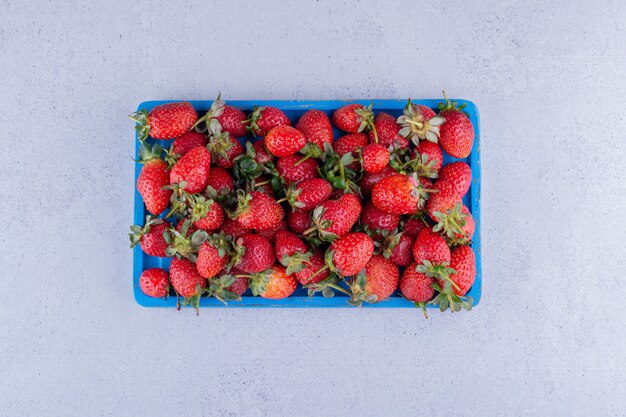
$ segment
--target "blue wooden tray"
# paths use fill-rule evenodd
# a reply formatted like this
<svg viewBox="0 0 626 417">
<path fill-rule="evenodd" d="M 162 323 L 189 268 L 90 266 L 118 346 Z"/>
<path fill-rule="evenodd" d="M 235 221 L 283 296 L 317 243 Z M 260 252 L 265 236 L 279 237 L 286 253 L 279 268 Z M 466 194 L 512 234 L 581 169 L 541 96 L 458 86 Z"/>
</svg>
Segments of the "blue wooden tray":
<svg viewBox="0 0 626 417">
<path fill-rule="evenodd" d="M 481 298 L 482 278 L 481 270 L 480 195 L 481 176 L 480 165 L 480 128 L 479 113 L 477 108 L 471 101 L 454 99 L 457 103 L 466 104 L 465 110 L 469 115 L 475 131 L 475 140 L 473 149 L 469 158 L 464 159 L 471 167 L 473 175 L 472 186 L 463 201 L 471 211 L 476 224 L 476 229 L 472 245 L 476 255 L 476 267 L 477 273 L 475 282 L 468 294 L 474 301 L 474 306 L 478 304 Z M 398 117 L 401 113 L 408 100 L 382 99 L 380 100 L 305 100 L 301 101 L 287 100 L 228 100 L 227 103 L 246 112 L 252 111 L 254 105 L 261 106 L 274 106 L 284 111 L 291 118 L 293 125 L 307 109 L 320 109 L 330 116 L 334 110 L 348 103 L 359 103 L 365 105 L 372 103 L 374 112 L 384 111 Z M 332 298 L 324 298 L 319 294 L 313 297 L 308 297 L 305 289 L 299 288 L 292 296 L 281 300 L 275 300 L 253 297 L 249 291 L 243 295 L 241 302 L 230 302 L 227 307 L 316 307 L 321 308 L 350 307 L 344 294 L 338 293 Z M 165 299 L 147 297 L 139 288 L 139 278 L 143 270 L 155 267 L 169 269 L 170 259 L 147 256 L 137 245 L 133 254 L 133 290 L 137 303 L 145 307 L 177 307 L 176 296 Z M 363 303 L 364 308 L 396 307 L 414 308 L 414 304 L 406 300 L 397 291 L 391 297 L 379 303 L 373 304 Z M 147 212 L 140 196 L 133 184 L 135 192 L 134 209 L 134 224 L 143 225 Z M 190 102 L 200 114 L 209 109 L 212 101 L 200 100 Z M 213 298 L 202 297 L 200 307 L 224 307 L 223 303 Z M 148 101 L 140 104 L 138 110 L 150 110 L 158 105 L 170 102 L 170 101 Z M 436 109 L 442 99 L 429 99 L 425 100 L 411 100 L 417 104 L 421 104 Z M 135 183 L 143 165 L 135 163 Z M 444 164 L 457 160 L 444 153 Z M 165 148 L 169 147 L 172 141 L 158 141 Z M 344 133 L 335 129 L 335 140 Z M 242 141 L 255 141 L 254 137 L 245 137 Z M 136 159 L 138 156 L 139 143 L 136 139 Z"/>
</svg>

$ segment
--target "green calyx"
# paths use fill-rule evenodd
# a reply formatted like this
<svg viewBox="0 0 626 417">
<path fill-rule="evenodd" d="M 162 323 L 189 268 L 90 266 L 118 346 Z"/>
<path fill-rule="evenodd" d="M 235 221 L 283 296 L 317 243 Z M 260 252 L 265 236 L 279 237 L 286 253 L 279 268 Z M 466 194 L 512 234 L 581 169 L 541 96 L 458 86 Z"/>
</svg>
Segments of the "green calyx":
<svg viewBox="0 0 626 417">
<path fill-rule="evenodd" d="M 449 262 L 444 262 L 440 264 L 434 264 L 428 260 L 424 260 L 421 264 L 417 265 L 416 271 L 426 275 L 429 277 L 442 280 L 452 282 L 449 275 L 456 274 L 456 270 L 449 267 Z"/>
<path fill-rule="evenodd" d="M 373 303 L 378 302 L 378 297 L 374 294 L 370 294 L 366 289 L 367 280 L 365 271 L 363 270 L 356 275 L 356 276 L 352 278 L 348 284 L 350 289 L 351 297 L 348 301 L 349 304 L 358 307 L 362 306 L 362 302 Z"/>
<path fill-rule="evenodd" d="M 440 114 L 444 114 L 450 111 L 459 111 L 463 112 L 467 116 L 469 116 L 467 112 L 464 111 L 466 104 L 458 104 L 458 102 L 450 101 L 447 96 L 445 90 L 441 92 L 444 98 L 444 103 L 438 103 L 438 107 Z"/>
<path fill-rule="evenodd" d="M 231 301 L 241 301 L 241 296 L 237 293 L 236 293 L 227 289 L 236 282 L 237 278 L 230 274 L 226 274 L 219 277 L 215 277 L 208 280 L 208 285 L 205 290 L 205 294 L 210 297 L 213 297 L 225 304 Z"/>
<path fill-rule="evenodd" d="M 255 105 L 253 109 L 254 109 L 249 118 L 244 121 L 246 125 L 247 130 L 252 133 L 255 138 L 260 129 L 258 125 L 258 121 L 262 118 L 262 113 L 265 109 L 265 107 L 260 107 Z"/>
<path fill-rule="evenodd" d="M 310 228 L 306 230 L 303 234 L 309 239 L 315 236 L 319 237 L 320 240 L 324 242 L 332 242 L 338 238 L 339 236 L 327 230 L 331 225 L 332 221 L 322 218 L 325 212 L 325 208 L 321 206 L 317 206 L 313 211 L 311 215 L 311 220 L 313 224 Z"/>
<path fill-rule="evenodd" d="M 213 204 L 217 204 L 213 200 L 205 198 L 203 195 L 197 194 L 192 195 L 185 192 L 184 196 L 188 204 L 189 208 L 189 212 L 191 221 L 195 222 L 205 218 L 210 211 Z"/>
<path fill-rule="evenodd" d="M 243 214 L 249 210 L 249 207 L 252 196 L 250 193 L 246 193 L 243 189 L 237 189 L 235 197 L 236 197 L 236 207 L 234 211 L 228 211 L 227 214 L 231 219 L 235 220 Z"/>
<path fill-rule="evenodd" d="M 404 137 L 412 140 L 415 145 L 418 145 L 419 140 L 427 140 L 436 143 L 439 141 L 440 127 L 445 121 L 445 117 L 437 116 L 427 119 L 423 114 L 419 107 L 414 105 L 409 98 L 402 115 L 398 117 L 397 122 L 401 127 L 399 134 Z"/>
<path fill-rule="evenodd" d="M 199 315 L 199 308 L 200 300 L 204 292 L 204 288 L 199 284 L 197 284 L 196 287 L 196 291 L 193 296 L 185 298 L 183 298 L 182 305 L 185 306 L 189 306 L 187 305 L 194 307 L 196 310 L 196 315 Z"/>
<path fill-rule="evenodd" d="M 387 259 L 389 259 L 392 253 L 394 248 L 399 244 L 403 232 L 400 232 L 397 228 L 393 230 L 384 229 L 382 230 L 378 229 L 373 232 L 365 225 L 364 231 L 372 237 L 374 241 L 375 253 L 377 254 L 381 254 Z"/>
<path fill-rule="evenodd" d="M 282 265 L 286 267 L 286 274 L 289 275 L 293 274 L 293 273 L 302 271 L 308 265 L 310 265 L 310 260 L 312 256 L 312 252 L 306 252 L 304 253 L 300 252 L 296 252 L 291 255 L 286 254 L 279 260 Z"/>
<path fill-rule="evenodd" d="M 305 204 L 297 200 L 302 191 L 294 182 L 285 190 L 285 197 L 277 201 L 279 203 L 286 201 L 289 205 L 295 209 L 299 209 L 305 206 Z"/>
<path fill-rule="evenodd" d="M 156 159 L 162 159 L 163 151 L 162 146 L 157 143 L 151 146 L 145 142 L 141 140 L 140 147 L 138 153 L 138 158 L 136 162 L 143 164 Z"/>
<path fill-rule="evenodd" d="M 225 102 L 220 99 L 222 93 L 220 93 L 215 101 L 214 100 L 210 108 L 205 115 L 204 115 L 197 120 L 191 128 L 194 129 L 198 132 L 202 133 L 207 132 L 210 134 L 214 134 L 221 131 L 222 127 L 220 123 L 216 118 L 222 115 L 224 111 Z"/>
<path fill-rule="evenodd" d="M 361 195 L 361 191 L 358 185 L 362 173 L 352 169 L 350 165 L 357 160 L 351 152 L 347 153 L 340 157 L 333 149 L 329 143 L 324 143 L 324 151 L 321 157 L 322 163 L 318 170 L 319 175 L 329 182 L 334 188 Z"/>
<path fill-rule="evenodd" d="M 312 297 L 319 292 L 325 298 L 330 298 L 334 296 L 336 290 L 349 296 L 351 295 L 347 290 L 343 288 L 339 285 L 342 280 L 338 275 L 333 273 L 328 277 L 322 281 L 318 283 L 314 283 L 308 284 L 304 286 L 308 291 L 308 296 Z"/>
<path fill-rule="evenodd" d="M 400 166 L 403 168 L 409 173 L 414 173 L 418 176 L 427 178 L 434 179 L 438 178 L 439 172 L 436 166 L 436 161 L 433 159 L 429 159 L 428 154 L 421 154 L 417 153 L 416 159 L 409 159 Z"/>
<path fill-rule="evenodd" d="M 222 258 L 227 255 L 231 255 L 234 251 L 233 246 L 233 237 L 222 232 L 216 233 L 207 237 L 206 242 L 214 247 L 218 250 L 218 257 Z M 230 264 L 224 269 L 229 270 L 232 265 Z"/>
<path fill-rule="evenodd" d="M 201 245 L 207 240 L 208 234 L 203 230 L 196 230 L 191 236 L 187 236 L 192 223 L 189 220 L 185 219 L 180 232 L 173 227 L 170 227 L 164 235 L 165 239 L 168 244 L 166 251 L 166 255 L 170 257 L 175 256 L 180 259 L 184 257 L 194 262 L 197 262 L 197 254 Z"/>
<path fill-rule="evenodd" d="M 128 116 L 130 119 L 136 122 L 135 130 L 137 131 L 137 136 L 139 140 L 143 142 L 148 139 L 149 133 L 149 114 L 147 110 L 143 109 Z"/>
<path fill-rule="evenodd" d="M 467 215 L 462 212 L 462 204 L 457 202 L 452 209 L 448 209 L 445 213 L 441 212 L 435 212 L 434 215 L 438 222 L 433 228 L 433 231 L 438 232 L 443 232 L 449 239 L 455 239 L 464 234 L 463 228 L 465 227 Z"/>
<path fill-rule="evenodd" d="M 136 246 L 140 241 L 142 237 L 150 231 L 151 226 L 163 223 L 163 219 L 148 215 L 145 220 L 144 227 L 136 225 L 130 226 L 131 233 L 129 234 L 130 242 L 131 242 L 130 247 L 132 248 Z"/>
<path fill-rule="evenodd" d="M 355 110 L 355 113 L 361 117 L 361 122 L 358 128 L 358 132 L 361 132 L 365 130 L 371 131 L 374 135 L 375 143 L 378 143 L 378 135 L 375 127 L 374 120 L 374 113 L 372 109 L 374 103 L 370 103 L 370 105 L 366 107 L 360 108 Z"/>
<path fill-rule="evenodd" d="M 438 305 L 441 312 L 443 312 L 449 309 L 452 312 L 458 312 L 462 310 L 470 311 L 472 307 L 473 301 L 473 297 L 462 297 L 455 294 L 450 283 L 447 281 L 442 289 L 436 281 L 431 285 L 439 294 L 430 302 L 434 305 Z"/>
<path fill-rule="evenodd" d="M 218 130 L 210 136 L 209 141 L 207 148 L 211 154 L 214 159 L 228 159 L 228 151 L 230 151 L 233 146 L 230 136 L 229 132 L 221 132 L 221 125 Z"/>
<path fill-rule="evenodd" d="M 249 287 L 251 291 L 254 296 L 258 296 L 266 291 L 269 280 L 273 270 L 271 268 L 256 274 L 249 275 L 245 275 L 249 280 Z"/>
</svg>

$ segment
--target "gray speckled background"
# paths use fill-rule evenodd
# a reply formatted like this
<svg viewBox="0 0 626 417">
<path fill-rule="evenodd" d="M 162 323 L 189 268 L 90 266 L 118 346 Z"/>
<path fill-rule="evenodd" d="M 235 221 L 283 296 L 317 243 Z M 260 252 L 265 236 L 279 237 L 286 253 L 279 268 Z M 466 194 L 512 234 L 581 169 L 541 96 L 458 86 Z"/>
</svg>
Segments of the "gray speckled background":
<svg viewBox="0 0 626 417">
<path fill-rule="evenodd" d="M 626 130 L 626 6 L 619 0 L 596 3 L 528 1 L 440 2 L 222 2 L 175 6 L 172 2 L 28 2 L 0 0 L 0 119 L 2 198 L 0 309 L 0 415 L 171 416 L 186 410 L 186 415 L 539 416 L 622 416 L 626 414 L 625 282 Z M 470 314 L 434 314 L 426 321 L 414 310 L 258 310 L 216 309 L 203 312 L 142 309 L 134 303 L 131 288 L 131 257 L 126 234 L 132 219 L 133 167 L 132 123 L 125 116 L 145 99 L 213 98 L 220 89 L 227 99 L 364 98 L 438 97 L 444 86 L 451 95 L 476 101 L 482 117 L 484 291 L 481 305 Z"/>
</svg>

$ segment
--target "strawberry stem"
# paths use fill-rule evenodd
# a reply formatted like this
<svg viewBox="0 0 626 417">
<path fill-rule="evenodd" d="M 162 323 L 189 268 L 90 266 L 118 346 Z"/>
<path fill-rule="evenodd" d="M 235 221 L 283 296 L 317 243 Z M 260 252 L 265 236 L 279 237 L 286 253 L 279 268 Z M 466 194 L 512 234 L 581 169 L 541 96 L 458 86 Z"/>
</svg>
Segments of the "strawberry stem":
<svg viewBox="0 0 626 417">
<path fill-rule="evenodd" d="M 295 163 L 294 166 L 294 167 L 299 165 L 310 158 L 312 155 L 310 154 L 308 154 L 306 155 Z"/>
</svg>

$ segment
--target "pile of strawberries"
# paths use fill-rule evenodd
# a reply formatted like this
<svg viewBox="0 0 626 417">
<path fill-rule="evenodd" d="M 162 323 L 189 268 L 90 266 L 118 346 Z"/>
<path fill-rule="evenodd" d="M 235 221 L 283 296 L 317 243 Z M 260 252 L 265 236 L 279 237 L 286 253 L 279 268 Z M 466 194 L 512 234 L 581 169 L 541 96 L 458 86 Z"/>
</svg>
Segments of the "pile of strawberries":
<svg viewBox="0 0 626 417">
<path fill-rule="evenodd" d="M 446 98 L 437 111 L 409 101 L 399 118 L 383 112 L 375 115 L 371 105 L 347 104 L 329 116 L 321 110 L 307 110 L 295 124 L 278 108 L 263 106 L 247 114 L 218 98 L 201 118 L 189 102 L 168 103 L 133 115 L 140 142 L 139 161 L 143 166 L 136 185 L 149 213 L 144 224 L 131 226 L 130 242 L 151 256 L 172 258 L 169 271 L 156 268 L 143 271 L 139 287 L 147 296 L 166 297 L 172 288 L 185 303 L 198 307 L 200 297 L 215 297 L 224 302 L 237 300 L 249 289 L 254 296 L 276 299 L 288 297 L 301 285 L 312 295 L 318 292 L 328 298 L 338 291 L 347 294 L 350 305 L 381 302 L 399 289 L 402 295 L 424 311 L 428 302 L 453 311 L 471 308 L 472 300 L 466 296 L 476 277 L 475 256 L 470 244 L 475 228 L 471 212 L 461 203 L 472 182 L 471 168 L 461 160 L 442 166 L 443 151 L 455 158 L 468 158 L 474 142 L 474 128 L 461 106 Z M 168 150 L 149 138 L 173 141 Z M 333 126 L 346 133 L 337 139 L 333 135 Z M 258 140 L 239 141 L 246 136 L 257 136 Z"/>
</svg>

